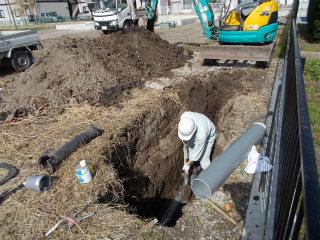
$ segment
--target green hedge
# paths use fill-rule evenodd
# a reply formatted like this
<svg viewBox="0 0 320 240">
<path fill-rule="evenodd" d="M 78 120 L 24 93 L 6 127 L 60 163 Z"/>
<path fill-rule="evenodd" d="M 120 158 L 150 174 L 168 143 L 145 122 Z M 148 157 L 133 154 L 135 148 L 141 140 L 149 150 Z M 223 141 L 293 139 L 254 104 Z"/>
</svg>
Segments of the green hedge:
<svg viewBox="0 0 320 240">
<path fill-rule="evenodd" d="M 308 20 L 308 29 L 311 34 L 313 34 L 314 40 L 316 42 L 320 43 L 320 1 L 318 0 L 310 0 L 308 8 L 308 16 L 307 14 Z"/>
</svg>

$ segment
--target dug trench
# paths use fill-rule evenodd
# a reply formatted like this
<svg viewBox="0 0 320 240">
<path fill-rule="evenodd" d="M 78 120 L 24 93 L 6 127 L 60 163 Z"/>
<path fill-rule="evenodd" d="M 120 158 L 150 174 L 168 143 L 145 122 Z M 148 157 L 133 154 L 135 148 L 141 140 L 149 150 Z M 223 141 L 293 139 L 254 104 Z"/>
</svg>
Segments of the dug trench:
<svg viewBox="0 0 320 240">
<path fill-rule="evenodd" d="M 177 220 L 182 214 L 181 208 L 193 197 L 190 186 L 186 187 L 183 186 L 184 182 L 182 167 L 184 162 L 183 151 L 183 145 L 181 141 L 177 136 L 177 126 L 180 116 L 184 110 L 199 112 L 204 114 L 217 123 L 219 118 L 220 109 L 237 93 L 245 94 L 245 90 L 239 83 L 235 82 L 237 76 L 227 78 L 224 73 L 209 76 L 206 81 L 194 78 L 186 79 L 187 84 L 178 84 L 170 89 L 178 94 L 178 101 L 168 98 L 162 99 L 159 108 L 155 108 L 150 111 L 146 111 L 118 136 L 117 143 L 106 151 L 107 164 L 113 165 L 123 183 L 124 191 L 124 202 L 130 205 L 130 212 L 137 214 L 143 219 L 156 217 L 160 223 L 166 226 L 174 226 Z M 212 155 L 214 156 L 221 153 L 223 147 L 218 144 L 213 148 Z M 100 202 L 107 202 L 111 196 L 100 196 Z M 177 197 L 181 196 L 181 191 L 185 191 L 182 197 L 182 201 L 174 202 Z M 174 204 L 178 204 L 177 210 Z M 174 210 L 168 214 L 169 210 Z"/>
</svg>

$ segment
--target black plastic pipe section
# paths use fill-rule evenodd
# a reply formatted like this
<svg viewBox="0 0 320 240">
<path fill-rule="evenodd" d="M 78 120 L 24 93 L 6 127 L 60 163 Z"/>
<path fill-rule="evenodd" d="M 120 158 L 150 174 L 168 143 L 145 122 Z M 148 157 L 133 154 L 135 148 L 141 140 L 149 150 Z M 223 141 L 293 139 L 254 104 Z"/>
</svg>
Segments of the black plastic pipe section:
<svg viewBox="0 0 320 240">
<path fill-rule="evenodd" d="M 24 187 L 24 183 L 22 183 L 16 187 L 15 188 L 10 190 L 10 191 L 3 193 L 5 194 L 0 195 L 0 204 L 6 199 L 13 193 L 14 193 L 18 190 Z"/>
<path fill-rule="evenodd" d="M 84 145 L 88 143 L 93 139 L 103 134 L 103 130 L 99 129 L 96 127 L 92 125 L 90 125 L 85 131 L 78 135 L 58 149 L 56 150 L 52 153 L 50 153 L 50 150 L 46 150 L 38 160 L 37 165 L 41 171 L 44 168 L 48 169 L 51 174 L 56 170 L 61 162 L 66 158 L 83 145 Z"/>
<path fill-rule="evenodd" d="M 8 174 L 2 179 L 0 181 L 0 185 L 2 185 L 10 179 L 17 173 L 17 169 L 14 167 L 6 163 L 4 163 L 0 162 L 0 168 L 6 168 L 8 170 Z"/>
</svg>

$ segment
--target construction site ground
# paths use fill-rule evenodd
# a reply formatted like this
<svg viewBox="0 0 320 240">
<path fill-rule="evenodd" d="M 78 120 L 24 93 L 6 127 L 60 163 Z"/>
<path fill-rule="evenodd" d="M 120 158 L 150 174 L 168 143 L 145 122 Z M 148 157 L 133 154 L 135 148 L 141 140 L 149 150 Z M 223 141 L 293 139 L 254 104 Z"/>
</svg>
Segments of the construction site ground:
<svg viewBox="0 0 320 240">
<path fill-rule="evenodd" d="M 28 176 L 46 174 L 52 177 L 51 189 L 41 192 L 23 188 L 12 194 L 0 206 L 0 239 L 30 239 L 39 233 L 46 233 L 58 222 L 89 203 L 84 215 L 95 211 L 95 215 L 80 222 L 68 231 L 63 231 L 63 224 L 49 235 L 47 239 L 126 239 L 140 230 L 155 217 L 160 221 L 171 202 L 178 193 L 182 178 L 183 154 L 182 144 L 177 135 L 177 125 L 181 114 L 185 111 L 195 111 L 207 115 L 215 124 L 218 137 L 212 157 L 212 162 L 244 132 L 251 126 L 245 122 L 266 113 L 278 60 L 273 59 L 269 68 L 257 68 L 254 62 L 220 62 L 216 65 L 205 65 L 199 55 L 199 44 L 210 44 L 203 34 L 199 22 L 168 29 L 157 28 L 154 34 L 139 27 L 125 34 L 117 33 L 105 35 L 100 31 L 70 31 L 46 30 L 38 31 L 43 49 L 35 52 L 36 62 L 25 72 L 15 72 L 8 66 L 0 68 L 0 105 L 1 113 L 0 160 L 17 168 L 19 173 L 0 187 L 2 193 L 11 189 L 24 182 Z M 171 220 L 169 226 L 156 225 L 138 235 L 139 239 L 240 239 L 242 228 L 238 228 L 204 201 L 192 195 L 188 203 L 180 205 Z M 225 203 L 229 203 L 235 220 L 244 222 L 251 189 L 252 175 L 245 173 L 246 159 L 213 195 L 210 200 L 223 209 Z M 53 174 L 37 167 L 36 162 L 46 149 L 56 150 L 91 125 L 104 130 L 103 134 L 75 151 L 61 163 Z M 75 167 L 83 159 L 95 167 L 96 172 L 92 181 L 86 184 L 80 184 L 75 174 Z M 17 112 L 11 122 L 4 122 L 12 112 Z M 5 169 L 0 169 L 0 179 L 6 175 Z"/>
</svg>

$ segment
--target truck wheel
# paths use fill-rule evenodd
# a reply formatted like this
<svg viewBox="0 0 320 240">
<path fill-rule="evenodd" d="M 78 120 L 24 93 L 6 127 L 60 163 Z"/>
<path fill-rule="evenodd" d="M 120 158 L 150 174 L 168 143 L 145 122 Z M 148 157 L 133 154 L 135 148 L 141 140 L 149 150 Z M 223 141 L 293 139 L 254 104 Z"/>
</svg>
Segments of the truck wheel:
<svg viewBox="0 0 320 240">
<path fill-rule="evenodd" d="M 13 53 L 10 59 L 11 66 L 12 66 L 14 70 L 18 71 L 20 70 L 24 71 L 30 67 L 31 65 L 31 59 L 30 55 L 26 52 L 22 51 L 17 51 Z"/>
<path fill-rule="evenodd" d="M 130 22 L 129 21 L 125 21 L 123 25 L 123 33 L 127 33 L 130 29 Z"/>
</svg>

